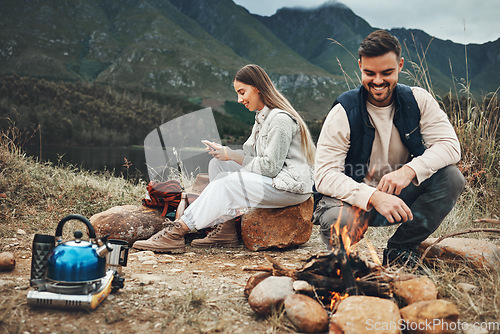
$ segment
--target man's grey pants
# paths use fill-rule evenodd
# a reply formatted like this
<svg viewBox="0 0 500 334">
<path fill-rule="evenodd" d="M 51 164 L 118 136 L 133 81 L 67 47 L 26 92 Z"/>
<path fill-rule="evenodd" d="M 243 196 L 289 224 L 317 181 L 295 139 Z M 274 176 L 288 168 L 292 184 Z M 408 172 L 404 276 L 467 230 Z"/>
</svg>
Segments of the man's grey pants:
<svg viewBox="0 0 500 334">
<path fill-rule="evenodd" d="M 437 172 L 418 186 L 411 183 L 398 195 L 409 207 L 413 214 L 413 220 L 402 223 L 387 243 L 387 248 L 406 249 L 413 249 L 434 232 L 452 209 L 465 186 L 465 179 L 456 166 L 447 166 Z M 385 218 L 374 209 L 367 211 L 361 210 L 337 199 L 323 195 L 318 202 L 313 217 L 314 223 L 320 225 L 321 237 L 328 248 L 331 244 L 331 231 L 340 214 L 341 218 L 341 226 L 347 225 L 350 220 L 354 219 L 355 215 L 359 214 L 360 221 L 368 222 L 368 226 L 378 227 L 391 225 Z"/>
</svg>

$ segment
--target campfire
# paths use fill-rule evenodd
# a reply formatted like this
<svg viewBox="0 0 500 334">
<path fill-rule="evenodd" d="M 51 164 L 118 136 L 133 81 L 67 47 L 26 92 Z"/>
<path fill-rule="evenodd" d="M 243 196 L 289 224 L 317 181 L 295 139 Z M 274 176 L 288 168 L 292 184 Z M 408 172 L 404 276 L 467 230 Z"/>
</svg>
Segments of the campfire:
<svg viewBox="0 0 500 334">
<path fill-rule="evenodd" d="M 375 265 L 370 265 L 355 252 L 351 251 L 351 247 L 361 240 L 368 227 L 367 223 L 361 216 L 361 208 L 354 212 L 353 217 L 348 217 L 348 225 L 342 225 L 342 210 L 337 221 L 332 226 L 331 233 L 332 237 L 330 246 L 332 251 L 320 253 L 309 258 L 301 268 L 291 269 L 284 266 L 271 257 L 265 256 L 273 267 L 261 267 L 249 269 L 270 272 L 274 276 L 288 276 L 295 280 L 304 280 L 314 287 L 314 291 L 302 292 L 320 300 L 324 306 L 333 311 L 338 303 L 349 296 L 358 295 L 372 296 L 391 299 L 392 295 L 390 284 L 393 276 L 385 273 L 373 248 L 371 252 Z"/>
<path fill-rule="evenodd" d="M 331 251 L 319 253 L 308 258 L 301 267 L 292 267 L 283 265 L 270 256 L 265 256 L 271 265 L 244 269 L 251 271 L 262 271 L 248 280 L 245 292 L 252 310 L 262 315 L 270 315 L 273 308 L 284 306 L 285 313 L 299 331 L 310 333 L 329 331 L 331 333 L 365 333 L 373 323 L 385 325 L 394 324 L 391 328 L 381 328 L 374 333 L 399 333 L 408 329 L 412 332 L 427 332 L 414 330 L 432 322 L 432 333 L 453 333 L 447 330 L 457 325 L 459 314 L 458 309 L 453 303 L 437 298 L 437 287 L 427 276 L 419 276 L 404 273 L 382 265 L 373 247 L 367 242 L 371 262 L 363 258 L 351 247 L 361 240 L 368 227 L 360 209 L 348 212 L 352 217 L 339 217 L 331 229 Z"/>
</svg>

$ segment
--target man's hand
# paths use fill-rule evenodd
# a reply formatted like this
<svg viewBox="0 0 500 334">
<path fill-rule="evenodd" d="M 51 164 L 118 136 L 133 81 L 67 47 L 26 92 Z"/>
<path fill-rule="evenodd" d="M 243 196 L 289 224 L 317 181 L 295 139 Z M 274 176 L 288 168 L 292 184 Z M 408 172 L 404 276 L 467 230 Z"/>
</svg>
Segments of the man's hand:
<svg viewBox="0 0 500 334">
<path fill-rule="evenodd" d="M 375 209 L 379 213 L 385 217 L 389 223 L 401 222 L 405 222 L 414 218 L 410 209 L 403 200 L 396 196 L 377 190 L 371 195 L 369 202 Z"/>
<path fill-rule="evenodd" d="M 415 178 L 416 174 L 414 170 L 406 165 L 397 170 L 389 173 L 383 176 L 377 186 L 377 190 L 389 194 L 399 195 L 404 188 L 409 185 L 411 181 Z"/>
</svg>

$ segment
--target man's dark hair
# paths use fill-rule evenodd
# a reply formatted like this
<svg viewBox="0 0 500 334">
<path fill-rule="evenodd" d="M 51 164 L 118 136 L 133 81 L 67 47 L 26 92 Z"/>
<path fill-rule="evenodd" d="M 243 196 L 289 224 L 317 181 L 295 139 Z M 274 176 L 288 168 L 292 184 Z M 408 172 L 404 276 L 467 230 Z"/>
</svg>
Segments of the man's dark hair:
<svg viewBox="0 0 500 334">
<path fill-rule="evenodd" d="M 369 35 L 362 41 L 358 50 L 358 55 L 361 60 L 361 56 L 371 57 L 375 57 L 380 56 L 392 51 L 396 53 L 398 60 L 401 56 L 401 46 L 398 39 L 385 30 L 378 30 L 373 32 Z"/>
</svg>

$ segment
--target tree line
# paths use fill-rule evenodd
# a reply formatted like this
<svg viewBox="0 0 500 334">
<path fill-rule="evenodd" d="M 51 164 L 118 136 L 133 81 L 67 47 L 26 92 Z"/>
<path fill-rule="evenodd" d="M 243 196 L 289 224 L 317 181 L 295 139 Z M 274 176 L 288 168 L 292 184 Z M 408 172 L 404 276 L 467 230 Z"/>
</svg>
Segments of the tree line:
<svg viewBox="0 0 500 334">
<path fill-rule="evenodd" d="M 190 102 L 186 98 L 159 93 L 142 89 L 118 86 L 110 86 L 94 83 L 55 81 L 38 78 L 10 75 L 0 77 L 0 130 L 4 130 L 13 125 L 22 132 L 39 132 L 35 137 L 40 139 L 44 145 L 119 146 L 142 145 L 146 135 L 160 125 L 182 115 L 201 109 L 201 105 Z M 249 126 L 233 117 L 214 110 L 214 116 L 222 139 L 229 144 L 239 144 L 250 132 Z"/>
</svg>

